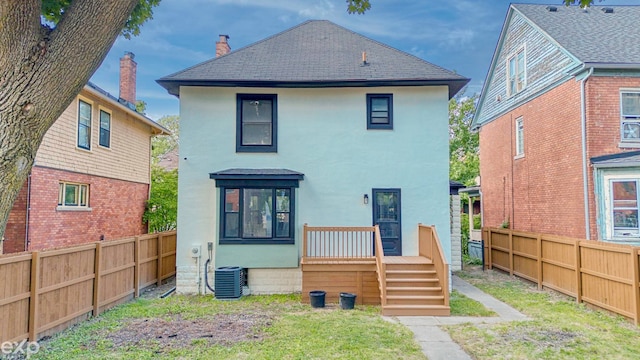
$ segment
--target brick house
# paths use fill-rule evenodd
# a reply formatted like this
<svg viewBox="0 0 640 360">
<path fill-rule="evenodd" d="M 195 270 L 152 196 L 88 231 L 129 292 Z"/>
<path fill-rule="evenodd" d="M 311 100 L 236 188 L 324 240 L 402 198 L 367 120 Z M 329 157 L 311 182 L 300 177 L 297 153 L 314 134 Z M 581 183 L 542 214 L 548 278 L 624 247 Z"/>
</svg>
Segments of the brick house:
<svg viewBox="0 0 640 360">
<path fill-rule="evenodd" d="M 595 6 L 585 10 L 575 7 L 513 4 L 509 8 L 478 105 L 473 124 L 480 132 L 480 162 L 481 166 L 483 225 L 496 227 L 507 221 L 512 229 L 592 239 L 619 241 L 640 241 L 638 217 L 638 187 L 640 179 L 640 30 L 636 21 L 640 15 L 640 6 Z"/>
<path fill-rule="evenodd" d="M 146 225 L 141 220 L 149 194 L 150 184 L 150 150 L 152 136 L 169 132 L 164 128 L 135 110 L 136 90 L 136 65 L 133 54 L 127 53 L 120 59 L 120 99 L 113 96 L 91 83 L 87 84 L 45 135 L 36 156 L 34 166 L 11 211 L 5 233 L 4 252 L 8 253 L 65 246 L 146 233 Z"/>
</svg>

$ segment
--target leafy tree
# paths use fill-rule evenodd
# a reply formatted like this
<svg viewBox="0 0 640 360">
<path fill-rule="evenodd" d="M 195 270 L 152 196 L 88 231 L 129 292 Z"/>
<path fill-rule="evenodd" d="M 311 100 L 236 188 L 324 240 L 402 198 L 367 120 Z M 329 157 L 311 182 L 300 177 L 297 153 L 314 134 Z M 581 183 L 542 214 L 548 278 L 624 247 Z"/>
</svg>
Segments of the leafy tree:
<svg viewBox="0 0 640 360">
<path fill-rule="evenodd" d="M 1 0 L 0 5 L 0 190 L 0 239 L 4 233 L 9 213 L 20 189 L 24 183 L 32 167 L 36 153 L 46 132 L 80 91 L 101 63 L 118 35 L 122 34 L 126 37 L 138 34 L 142 24 L 152 16 L 152 10 L 161 0 Z"/>
<path fill-rule="evenodd" d="M 163 155 L 178 148 L 179 142 L 179 116 L 175 115 L 167 115 L 159 119 L 158 123 L 171 131 L 172 135 L 161 136 L 157 136 L 152 139 L 152 162 L 157 163 Z"/>
<path fill-rule="evenodd" d="M 167 171 L 156 165 L 153 165 L 151 176 L 151 191 L 149 200 L 147 202 L 143 220 L 148 223 L 149 232 L 158 232 L 176 229 L 177 223 L 177 199 L 178 193 L 177 189 L 178 183 L 178 174 L 177 170 Z"/>
<path fill-rule="evenodd" d="M 479 133 L 471 131 L 471 124 L 475 110 L 475 107 L 478 97 L 475 95 L 471 97 L 455 97 L 450 100 L 449 105 L 449 135 L 450 157 L 450 178 L 460 182 L 468 186 L 474 184 L 475 179 L 479 174 Z"/>
<path fill-rule="evenodd" d="M 588 7 L 591 6 L 594 2 L 594 0 L 563 0 L 563 3 L 567 6 L 575 4 L 577 4 L 584 8 L 584 7 Z M 599 2 L 602 2 L 604 0 L 599 0 Z"/>
<path fill-rule="evenodd" d="M 346 0 L 348 7 L 347 9 L 348 13 L 352 14 L 354 13 L 363 14 L 368 10 L 369 10 L 371 6 L 369 0 Z"/>
</svg>

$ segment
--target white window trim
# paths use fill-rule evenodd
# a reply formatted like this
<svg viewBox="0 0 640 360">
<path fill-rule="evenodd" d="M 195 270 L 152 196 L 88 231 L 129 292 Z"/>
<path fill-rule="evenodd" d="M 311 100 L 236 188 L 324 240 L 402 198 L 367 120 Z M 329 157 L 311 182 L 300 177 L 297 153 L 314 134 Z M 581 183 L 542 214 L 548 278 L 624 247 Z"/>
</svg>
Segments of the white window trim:
<svg viewBox="0 0 640 360">
<path fill-rule="evenodd" d="M 636 148 L 640 147 L 640 137 L 636 139 L 625 139 L 624 136 L 623 122 L 626 118 L 625 117 L 622 98 L 624 93 L 633 93 L 640 94 L 640 89 L 636 88 L 621 88 L 619 91 L 619 99 L 620 121 L 620 142 L 619 147 L 623 148 L 628 147 Z M 632 121 L 640 123 L 640 117 Z"/>
<path fill-rule="evenodd" d="M 81 151 L 88 152 L 92 152 L 93 139 L 92 138 L 93 128 L 94 110 L 95 106 L 94 101 L 90 100 L 83 96 L 79 95 L 76 102 L 75 113 L 75 132 L 74 141 L 76 149 Z M 89 137 L 89 149 L 78 146 L 79 122 L 79 113 L 80 101 L 87 103 L 91 106 L 91 116 L 90 123 L 91 125 Z"/>
<path fill-rule="evenodd" d="M 112 141 L 113 125 L 114 124 L 113 117 L 113 112 L 109 109 L 106 108 L 102 106 L 99 106 L 98 113 L 98 145 L 101 149 L 110 150 L 111 150 L 112 145 Z M 101 118 L 100 120 L 101 111 L 105 111 L 104 112 L 109 114 L 110 118 L 109 139 L 109 146 L 107 147 L 100 144 Z"/>
<path fill-rule="evenodd" d="M 58 200 L 58 205 L 56 210 L 61 211 L 91 211 L 90 202 L 90 186 L 89 184 L 73 182 L 63 181 L 59 181 L 58 184 L 59 189 Z M 63 185 L 62 188 L 65 189 L 66 187 L 66 185 L 77 185 L 81 187 L 84 186 L 86 187 L 86 205 L 64 205 L 64 198 L 65 190 L 61 192 L 60 191 L 61 186 L 59 185 Z"/>
<path fill-rule="evenodd" d="M 526 44 L 519 47 L 513 52 L 509 54 L 506 59 L 505 67 L 506 81 L 506 91 L 507 97 L 513 96 L 521 92 L 526 88 L 527 84 L 527 63 Z M 517 56 L 521 53 L 523 54 L 524 64 L 524 78 L 522 86 L 520 90 L 517 90 L 517 84 L 515 93 L 511 93 L 510 80 L 511 75 L 510 70 L 510 63 L 511 59 L 516 58 L 516 85 L 517 83 L 518 67 Z"/>
<path fill-rule="evenodd" d="M 515 121 L 515 159 L 521 158 L 525 156 L 524 135 L 524 128 L 523 117 L 518 117 Z M 522 135 L 519 131 L 519 127 L 522 127 Z M 522 151 L 519 150 L 522 148 Z"/>
<path fill-rule="evenodd" d="M 625 241 L 638 241 L 640 237 L 626 236 L 625 237 L 619 236 L 614 236 L 613 223 L 613 207 L 612 184 L 613 181 L 638 181 L 640 186 L 640 172 L 634 171 L 614 174 L 603 174 L 602 179 L 604 188 L 601 196 L 596 196 L 598 201 L 603 201 L 604 207 L 604 226 L 605 230 L 604 232 L 605 240 L 610 241 L 624 242 Z"/>
</svg>

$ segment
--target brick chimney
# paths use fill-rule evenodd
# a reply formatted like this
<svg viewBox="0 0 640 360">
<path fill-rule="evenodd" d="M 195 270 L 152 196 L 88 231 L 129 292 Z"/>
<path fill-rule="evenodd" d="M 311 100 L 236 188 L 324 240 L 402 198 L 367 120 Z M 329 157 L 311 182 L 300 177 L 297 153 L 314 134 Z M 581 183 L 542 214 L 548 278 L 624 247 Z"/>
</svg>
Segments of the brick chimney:
<svg viewBox="0 0 640 360">
<path fill-rule="evenodd" d="M 119 93 L 119 97 L 129 102 L 130 103 L 135 104 L 136 100 L 136 74 L 137 64 L 134 60 L 135 55 L 131 52 L 125 52 L 124 56 L 120 60 L 120 76 Z"/>
<path fill-rule="evenodd" d="M 227 41 L 230 37 L 227 35 L 221 35 L 223 34 L 219 35 L 219 41 L 216 42 L 216 58 L 225 55 L 231 51 L 231 49 Z"/>
</svg>

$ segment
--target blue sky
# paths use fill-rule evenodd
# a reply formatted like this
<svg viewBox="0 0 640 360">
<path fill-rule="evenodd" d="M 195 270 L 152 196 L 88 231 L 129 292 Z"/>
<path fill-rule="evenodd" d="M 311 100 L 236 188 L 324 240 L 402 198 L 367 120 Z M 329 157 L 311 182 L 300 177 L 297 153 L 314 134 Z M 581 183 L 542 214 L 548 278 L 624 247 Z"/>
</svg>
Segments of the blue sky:
<svg viewBox="0 0 640 360">
<path fill-rule="evenodd" d="M 155 121 L 164 115 L 179 114 L 179 101 L 156 83 L 157 79 L 214 57 L 218 34 L 227 34 L 233 51 L 311 19 L 326 19 L 366 36 L 471 78 L 466 94 L 480 93 L 510 1 L 495 0 L 371 0 L 372 8 L 364 15 L 348 15 L 345 0 L 163 0 L 154 11 L 153 19 L 143 26 L 140 35 L 129 40 L 122 38 L 118 39 L 91 81 L 114 95 L 118 95 L 119 60 L 126 50 L 133 52 L 138 65 L 137 80 L 137 99 L 147 101 L 147 115 Z M 597 0 L 595 6 L 639 4 L 637 0 L 607 0 L 601 4 Z M 533 1 L 521 0 L 520 3 L 561 4 L 561 0 Z"/>
</svg>

